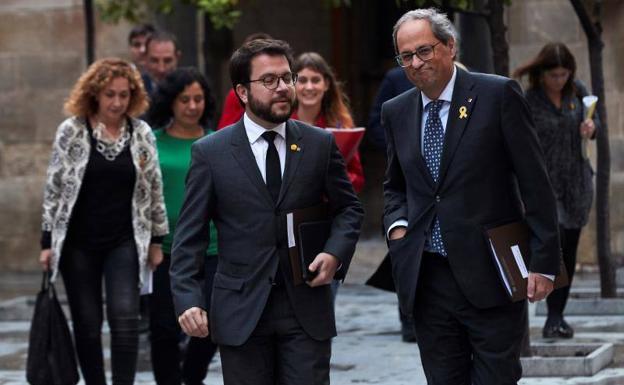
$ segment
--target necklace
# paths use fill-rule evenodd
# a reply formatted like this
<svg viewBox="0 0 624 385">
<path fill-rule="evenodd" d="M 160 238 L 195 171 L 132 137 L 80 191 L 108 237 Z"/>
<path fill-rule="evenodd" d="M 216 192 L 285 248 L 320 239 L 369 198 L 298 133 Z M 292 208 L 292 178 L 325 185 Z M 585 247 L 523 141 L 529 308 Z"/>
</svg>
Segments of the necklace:
<svg viewBox="0 0 624 385">
<path fill-rule="evenodd" d="M 123 150 L 126 146 L 130 138 L 130 135 L 126 128 L 125 122 L 120 129 L 120 135 L 114 140 L 108 138 L 104 136 L 105 125 L 99 121 L 93 131 L 93 136 L 96 140 L 96 150 L 103 155 L 106 160 L 110 161 L 114 161 L 116 158 Z"/>
</svg>

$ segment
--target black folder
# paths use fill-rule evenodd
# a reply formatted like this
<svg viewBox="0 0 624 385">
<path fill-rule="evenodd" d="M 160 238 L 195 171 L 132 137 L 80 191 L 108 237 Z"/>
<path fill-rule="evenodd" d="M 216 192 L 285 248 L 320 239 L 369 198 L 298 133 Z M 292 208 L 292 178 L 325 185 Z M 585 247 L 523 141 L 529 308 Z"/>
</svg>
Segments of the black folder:
<svg viewBox="0 0 624 385">
<path fill-rule="evenodd" d="M 332 222 L 327 204 L 323 203 L 316 206 L 295 210 L 287 215 L 292 215 L 292 227 L 294 239 L 294 245 L 290 245 L 289 250 L 289 257 L 291 265 L 293 281 L 294 285 L 299 285 L 304 283 L 313 279 L 316 273 L 308 270 L 308 267 L 319 253 L 324 251 L 325 244 L 330 235 Z"/>
<path fill-rule="evenodd" d="M 329 220 L 320 220 L 322 221 L 305 222 L 300 224 L 298 229 L 299 235 L 299 256 L 302 268 L 301 270 L 301 274 L 304 281 L 311 281 L 318 273 L 311 271 L 306 267 L 310 265 L 318 254 L 324 251 L 325 244 L 330 235 L 332 222 Z"/>
<path fill-rule="evenodd" d="M 528 261 L 530 261 L 529 228 L 524 221 L 517 221 L 485 230 L 486 239 L 492 255 L 496 270 L 507 293 L 512 301 L 516 302 L 527 298 L 527 285 Z M 569 285 L 568 275 L 561 256 L 559 274 L 555 276 L 554 287 L 555 289 Z"/>
</svg>

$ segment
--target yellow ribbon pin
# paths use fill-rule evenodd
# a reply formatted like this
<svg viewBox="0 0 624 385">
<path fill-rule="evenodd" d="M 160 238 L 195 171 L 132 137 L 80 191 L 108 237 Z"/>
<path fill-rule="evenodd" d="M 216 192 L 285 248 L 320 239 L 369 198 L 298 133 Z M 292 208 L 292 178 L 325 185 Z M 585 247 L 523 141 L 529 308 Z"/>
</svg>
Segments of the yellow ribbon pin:
<svg viewBox="0 0 624 385">
<path fill-rule="evenodd" d="M 468 116 L 467 112 L 467 108 L 465 106 L 461 106 L 459 110 L 459 118 L 462 119 L 467 118 Z"/>
<path fill-rule="evenodd" d="M 290 150 L 294 152 L 294 151 L 299 152 L 300 150 L 300 148 L 295 144 L 291 144 L 290 149 Z"/>
</svg>

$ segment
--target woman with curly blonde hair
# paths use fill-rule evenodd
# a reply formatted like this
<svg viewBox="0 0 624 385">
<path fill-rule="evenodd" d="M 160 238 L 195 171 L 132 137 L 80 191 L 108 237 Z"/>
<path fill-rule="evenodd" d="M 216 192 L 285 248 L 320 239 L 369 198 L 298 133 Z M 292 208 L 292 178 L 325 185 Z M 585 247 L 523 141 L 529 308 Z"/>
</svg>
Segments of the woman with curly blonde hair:
<svg viewBox="0 0 624 385">
<path fill-rule="evenodd" d="M 59 271 L 63 278 L 72 317 L 76 348 L 84 382 L 90 384 L 106 384 L 101 336 L 103 317 L 102 280 L 105 284 L 107 319 L 111 333 L 111 363 L 113 384 L 132 384 L 135 377 L 138 345 L 139 296 L 143 273 L 148 269 L 153 269 L 163 260 L 160 245 L 168 227 L 162 192 L 162 181 L 154 138 L 150 127 L 136 117 L 146 110 L 148 102 L 139 73 L 127 62 L 113 57 L 94 62 L 75 84 L 65 105 L 65 112 L 71 116 L 58 126 L 48 169 L 44 195 L 40 262 L 44 270 L 51 272 L 51 281 L 55 280 Z"/>
</svg>

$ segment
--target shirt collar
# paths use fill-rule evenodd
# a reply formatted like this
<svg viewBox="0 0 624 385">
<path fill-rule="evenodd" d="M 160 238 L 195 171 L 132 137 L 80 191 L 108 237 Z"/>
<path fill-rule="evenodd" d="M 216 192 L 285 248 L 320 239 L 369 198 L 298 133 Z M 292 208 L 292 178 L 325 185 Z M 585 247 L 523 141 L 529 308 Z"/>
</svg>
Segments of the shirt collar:
<svg viewBox="0 0 624 385">
<path fill-rule="evenodd" d="M 282 123 L 270 130 L 268 130 L 258 124 L 248 117 L 246 112 L 243 117 L 245 130 L 250 144 L 254 144 L 262 135 L 265 131 L 274 131 L 283 139 L 285 139 L 286 123 Z"/>
<path fill-rule="evenodd" d="M 453 69 L 453 73 L 451 78 L 443 90 L 438 99 L 438 100 L 442 100 L 451 103 L 452 98 L 453 94 L 454 86 L 456 80 L 457 70 L 456 66 L 454 64 Z M 421 91 L 423 110 L 432 100 L 429 98 Z"/>
</svg>

